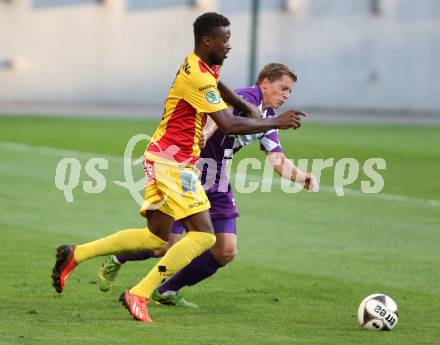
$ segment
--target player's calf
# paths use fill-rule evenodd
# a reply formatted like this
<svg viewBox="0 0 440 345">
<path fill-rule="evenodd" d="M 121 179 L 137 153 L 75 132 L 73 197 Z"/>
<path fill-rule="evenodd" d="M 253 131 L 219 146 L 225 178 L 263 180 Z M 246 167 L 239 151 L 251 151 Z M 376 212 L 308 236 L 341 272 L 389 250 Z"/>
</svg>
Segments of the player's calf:
<svg viewBox="0 0 440 345">
<path fill-rule="evenodd" d="M 234 260 L 237 255 L 238 251 L 237 246 L 237 239 L 235 234 L 229 233 L 217 233 L 216 236 L 217 240 L 215 244 L 211 249 L 211 252 L 213 256 L 218 263 L 223 266 L 229 263 Z"/>
</svg>

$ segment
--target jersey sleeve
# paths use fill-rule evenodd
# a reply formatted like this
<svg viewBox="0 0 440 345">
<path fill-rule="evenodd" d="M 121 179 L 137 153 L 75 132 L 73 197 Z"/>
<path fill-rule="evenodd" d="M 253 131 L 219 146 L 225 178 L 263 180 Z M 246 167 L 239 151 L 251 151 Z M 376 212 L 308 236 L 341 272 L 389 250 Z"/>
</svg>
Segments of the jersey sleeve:
<svg viewBox="0 0 440 345">
<path fill-rule="evenodd" d="M 189 82 L 185 91 L 185 99 L 191 106 L 195 108 L 197 112 L 206 113 L 211 113 L 219 111 L 227 108 L 227 106 L 221 97 L 217 85 L 215 78 L 201 78 L 194 76 Z"/>
<path fill-rule="evenodd" d="M 246 89 L 238 89 L 234 90 L 240 97 L 244 99 L 250 103 L 255 105 L 258 106 L 261 102 L 255 94 L 254 92 L 250 92 L 248 88 L 244 88 Z"/>
<path fill-rule="evenodd" d="M 269 152 L 282 152 L 282 150 L 278 134 L 278 130 L 274 129 L 274 130 L 267 131 L 259 140 L 260 140 L 260 148 L 262 151 Z"/>
</svg>

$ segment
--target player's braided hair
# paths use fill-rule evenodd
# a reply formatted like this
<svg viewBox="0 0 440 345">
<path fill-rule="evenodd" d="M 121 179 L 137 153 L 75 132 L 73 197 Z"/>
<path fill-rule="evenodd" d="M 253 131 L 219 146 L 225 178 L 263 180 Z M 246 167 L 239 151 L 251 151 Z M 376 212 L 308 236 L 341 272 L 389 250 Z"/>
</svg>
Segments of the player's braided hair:
<svg viewBox="0 0 440 345">
<path fill-rule="evenodd" d="M 266 77 L 271 83 L 281 78 L 285 75 L 291 78 L 295 83 L 298 79 L 296 73 L 287 66 L 283 64 L 279 63 L 270 63 L 266 65 L 261 70 L 257 79 L 256 84 L 261 84 Z"/>
<path fill-rule="evenodd" d="M 194 30 L 195 44 L 198 45 L 201 40 L 203 36 L 213 36 L 215 28 L 220 27 L 226 27 L 230 25 L 229 19 L 220 14 L 213 12 L 208 12 L 198 17 L 193 24 Z"/>
</svg>

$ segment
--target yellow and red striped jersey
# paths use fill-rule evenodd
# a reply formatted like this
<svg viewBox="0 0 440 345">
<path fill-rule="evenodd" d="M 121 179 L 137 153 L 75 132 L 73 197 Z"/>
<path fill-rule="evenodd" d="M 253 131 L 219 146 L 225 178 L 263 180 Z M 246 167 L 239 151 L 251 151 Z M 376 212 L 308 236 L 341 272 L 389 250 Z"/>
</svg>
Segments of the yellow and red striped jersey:
<svg viewBox="0 0 440 345">
<path fill-rule="evenodd" d="M 219 111 L 227 107 L 221 97 L 217 87 L 219 75 L 219 66 L 208 67 L 195 53 L 191 52 L 185 59 L 181 66 L 171 87 L 165 102 L 165 107 L 162 120 L 149 143 L 146 152 L 147 157 L 151 154 L 179 163 L 194 164 L 200 156 L 199 139 L 208 113 Z"/>
</svg>

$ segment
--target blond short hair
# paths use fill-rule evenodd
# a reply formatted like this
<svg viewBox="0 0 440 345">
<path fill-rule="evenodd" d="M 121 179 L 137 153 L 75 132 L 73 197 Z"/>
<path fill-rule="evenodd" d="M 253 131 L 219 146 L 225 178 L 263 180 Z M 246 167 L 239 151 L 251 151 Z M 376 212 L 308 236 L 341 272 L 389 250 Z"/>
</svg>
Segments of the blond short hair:
<svg viewBox="0 0 440 345">
<path fill-rule="evenodd" d="M 298 80 L 297 76 L 295 72 L 287 66 L 283 64 L 279 63 L 269 63 L 263 67 L 259 74 L 257 79 L 256 84 L 261 84 L 266 77 L 271 83 L 275 81 L 282 78 L 285 74 L 289 77 L 295 82 Z"/>
</svg>

